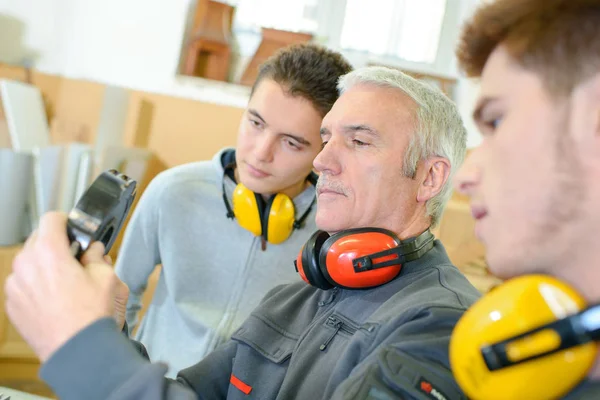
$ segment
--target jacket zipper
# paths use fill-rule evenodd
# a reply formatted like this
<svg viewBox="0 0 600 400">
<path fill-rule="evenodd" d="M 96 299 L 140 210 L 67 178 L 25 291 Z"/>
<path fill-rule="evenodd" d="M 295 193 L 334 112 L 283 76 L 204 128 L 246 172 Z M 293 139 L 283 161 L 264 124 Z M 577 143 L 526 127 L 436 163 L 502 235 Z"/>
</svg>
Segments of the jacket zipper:
<svg viewBox="0 0 600 400">
<path fill-rule="evenodd" d="M 320 351 L 324 351 L 335 337 L 339 331 L 343 331 L 349 335 L 353 335 L 357 330 L 357 329 L 345 323 L 339 319 L 335 316 L 329 316 L 325 324 L 328 326 L 334 327 L 335 329 L 331 336 L 319 347 Z"/>
</svg>

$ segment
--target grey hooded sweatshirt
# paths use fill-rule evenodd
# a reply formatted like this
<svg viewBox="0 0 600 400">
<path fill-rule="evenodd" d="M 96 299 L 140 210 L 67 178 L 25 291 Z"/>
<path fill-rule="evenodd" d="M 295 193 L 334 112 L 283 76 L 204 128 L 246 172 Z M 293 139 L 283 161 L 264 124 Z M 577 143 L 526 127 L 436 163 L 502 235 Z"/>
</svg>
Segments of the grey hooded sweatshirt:
<svg viewBox="0 0 600 400">
<path fill-rule="evenodd" d="M 226 218 L 227 210 L 223 198 L 223 188 L 230 204 L 236 183 L 223 172 L 222 156 L 233 149 L 224 149 L 216 154 L 211 161 L 196 162 L 172 168 L 158 175 L 147 188 L 139 202 L 128 225 L 117 259 L 115 270 L 120 279 L 126 283 L 130 289 L 126 320 L 132 330 L 138 323 L 138 313 L 142 306 L 142 295 L 146 289 L 149 276 L 159 263 L 163 265 L 151 303 L 134 337 L 145 345 L 152 361 L 162 361 L 169 365 L 167 376 L 174 377 L 178 371 L 194 364 L 220 344 L 224 343 L 249 315 L 268 291 L 277 285 L 299 281 L 301 277 L 289 266 L 315 229 L 315 188 L 311 185 L 293 199 L 297 218 L 309 211 L 301 229 L 294 230 L 289 238 L 281 244 L 269 244 L 262 251 L 261 238 L 242 228 L 235 220 Z"/>
</svg>

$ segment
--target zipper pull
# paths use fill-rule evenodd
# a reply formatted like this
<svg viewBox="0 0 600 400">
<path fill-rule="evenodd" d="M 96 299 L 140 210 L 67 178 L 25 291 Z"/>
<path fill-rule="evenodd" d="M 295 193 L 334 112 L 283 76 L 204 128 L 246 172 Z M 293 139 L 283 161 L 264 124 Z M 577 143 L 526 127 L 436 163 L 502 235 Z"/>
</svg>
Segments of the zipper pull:
<svg viewBox="0 0 600 400">
<path fill-rule="evenodd" d="M 320 351 L 324 351 L 331 342 L 335 336 L 339 331 L 341 328 L 343 323 L 340 321 L 339 321 L 335 324 L 335 328 L 336 328 L 332 335 L 319 347 Z"/>
</svg>

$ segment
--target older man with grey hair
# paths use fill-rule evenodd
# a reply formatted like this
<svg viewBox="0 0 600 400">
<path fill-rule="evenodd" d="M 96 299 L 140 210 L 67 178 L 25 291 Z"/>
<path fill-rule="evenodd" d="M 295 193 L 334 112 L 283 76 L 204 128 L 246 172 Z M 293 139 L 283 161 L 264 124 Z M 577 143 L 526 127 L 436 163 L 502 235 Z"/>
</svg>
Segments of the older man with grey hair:
<svg viewBox="0 0 600 400">
<path fill-rule="evenodd" d="M 478 292 L 450 262 L 441 243 L 428 230 L 438 221 L 450 194 L 451 177 L 464 158 L 466 134 L 455 106 L 442 93 L 395 70 L 371 67 L 357 70 L 340 79 L 340 97 L 323 121 L 321 132 L 324 147 L 313 163 L 319 173 L 317 223 L 319 228 L 301 250 L 295 264 L 302 281 L 273 289 L 230 340 L 197 364 L 180 372 L 176 380 L 164 379 L 165 365 L 148 363 L 142 347 L 127 339 L 122 317 L 113 318 L 115 311 L 122 316 L 123 299 L 113 300 L 120 283 L 103 260 L 101 246 L 90 248 L 83 267 L 70 256 L 63 214 L 49 214 L 42 219 L 38 233 L 34 234 L 17 260 L 7 286 L 7 307 L 10 317 L 44 363 L 40 374 L 61 399 L 255 398 L 260 399 L 424 398 L 457 399 L 463 396 L 450 374 L 447 345 L 454 325 L 466 309 L 478 298 Z"/>
</svg>

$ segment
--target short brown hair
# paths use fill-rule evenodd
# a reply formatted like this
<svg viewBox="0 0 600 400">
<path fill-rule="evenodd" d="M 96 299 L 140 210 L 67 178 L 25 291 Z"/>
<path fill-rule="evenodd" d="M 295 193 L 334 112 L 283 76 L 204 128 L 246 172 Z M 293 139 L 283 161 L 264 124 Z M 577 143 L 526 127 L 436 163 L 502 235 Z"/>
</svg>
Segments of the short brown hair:
<svg viewBox="0 0 600 400">
<path fill-rule="evenodd" d="M 498 45 L 503 45 L 516 62 L 526 69 L 540 74 L 546 87 L 552 94 L 559 95 L 569 94 L 578 84 L 590 78 L 600 71 L 600 2 L 596 0 L 498 0 L 490 3 L 484 3 L 475 13 L 471 20 L 464 26 L 457 51 L 460 67 L 471 77 L 481 76 L 484 67 L 490 55 Z"/>
<path fill-rule="evenodd" d="M 324 116 L 331 108 L 339 96 L 337 85 L 339 77 L 351 71 L 352 67 L 349 63 L 341 54 L 314 44 L 300 44 L 289 46 L 278 51 L 260 66 L 258 76 L 252 88 L 251 95 L 263 79 L 271 79 L 285 87 L 290 95 L 303 97 L 310 101 L 317 110 Z"/>
</svg>

